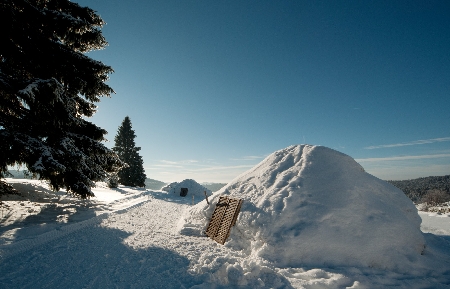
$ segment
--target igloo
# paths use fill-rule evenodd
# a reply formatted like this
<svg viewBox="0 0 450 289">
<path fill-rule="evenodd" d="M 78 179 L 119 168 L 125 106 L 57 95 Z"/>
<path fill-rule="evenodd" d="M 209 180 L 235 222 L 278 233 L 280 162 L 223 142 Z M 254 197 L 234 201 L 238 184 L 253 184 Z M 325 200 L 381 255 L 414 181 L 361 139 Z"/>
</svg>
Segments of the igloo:
<svg viewBox="0 0 450 289">
<path fill-rule="evenodd" d="M 242 205 L 240 214 L 225 245 L 268 260 L 280 267 L 293 267 L 322 265 L 335 266 L 364 266 L 382 268 L 398 268 L 419 258 L 425 247 L 424 237 L 420 229 L 421 220 L 413 203 L 398 189 L 388 183 L 369 174 L 352 158 L 335 150 L 322 146 L 296 145 L 274 152 L 253 168 L 239 176 L 213 195 L 209 205 L 204 201 L 188 209 L 181 218 L 178 224 L 178 233 L 192 235 L 203 235 L 219 196 L 226 195 L 244 200 Z"/>
</svg>

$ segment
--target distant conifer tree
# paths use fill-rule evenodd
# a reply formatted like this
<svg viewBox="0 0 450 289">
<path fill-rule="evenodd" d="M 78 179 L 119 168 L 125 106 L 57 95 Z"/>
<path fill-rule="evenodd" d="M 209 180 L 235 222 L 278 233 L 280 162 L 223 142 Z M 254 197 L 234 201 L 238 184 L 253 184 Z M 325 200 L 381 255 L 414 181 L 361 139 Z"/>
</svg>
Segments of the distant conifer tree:
<svg viewBox="0 0 450 289">
<path fill-rule="evenodd" d="M 94 114 L 101 96 L 109 96 L 113 91 L 105 82 L 114 69 L 88 57 L 83 53 L 104 48 L 107 44 L 100 30 L 105 22 L 91 9 L 67 0 L 17 0 L 11 1 L 0 0 L 0 160 L 0 177 L 4 177 L 9 165 L 24 164 L 30 172 L 49 182 L 52 188 L 56 190 L 64 186 L 68 191 L 84 198 L 93 196 L 91 187 L 119 169 L 123 165 L 115 153 L 102 144 L 106 131 L 85 119 Z"/>
<path fill-rule="evenodd" d="M 126 116 L 118 130 L 118 132 L 115 138 L 115 145 L 113 149 L 122 161 L 128 165 L 120 170 L 117 175 L 119 183 L 126 186 L 141 187 L 145 187 L 146 175 L 143 166 L 143 161 L 138 152 L 141 148 L 135 146 L 135 142 L 134 140 L 136 136 L 131 123 L 130 118 Z"/>
</svg>

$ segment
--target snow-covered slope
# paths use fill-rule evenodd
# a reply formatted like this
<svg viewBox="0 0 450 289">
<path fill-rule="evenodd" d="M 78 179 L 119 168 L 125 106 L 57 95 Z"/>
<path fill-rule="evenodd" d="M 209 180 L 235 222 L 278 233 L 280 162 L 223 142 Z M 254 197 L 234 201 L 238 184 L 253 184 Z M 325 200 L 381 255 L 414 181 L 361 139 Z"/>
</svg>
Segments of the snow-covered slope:
<svg viewBox="0 0 450 289">
<path fill-rule="evenodd" d="M 425 241 L 420 229 L 421 220 L 413 203 L 397 188 L 365 172 L 361 166 L 350 157 L 334 150 L 319 146 L 297 145 L 273 153 L 259 164 L 233 181 L 213 196 L 211 203 L 215 204 L 221 194 L 244 199 L 237 225 L 232 231 L 227 245 L 236 249 L 246 250 L 250 255 L 257 255 L 282 267 L 313 266 L 329 265 L 336 266 L 359 266 L 408 270 L 421 255 L 425 247 Z M 200 234 L 205 228 L 215 206 L 202 202 L 192 208 L 184 215 L 179 224 L 180 233 Z"/>
</svg>

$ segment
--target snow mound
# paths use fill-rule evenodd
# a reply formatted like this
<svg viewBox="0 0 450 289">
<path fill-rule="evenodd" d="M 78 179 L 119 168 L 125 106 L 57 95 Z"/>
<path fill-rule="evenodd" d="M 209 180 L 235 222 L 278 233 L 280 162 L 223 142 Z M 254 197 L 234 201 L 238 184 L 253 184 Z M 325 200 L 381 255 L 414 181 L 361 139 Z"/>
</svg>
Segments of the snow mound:
<svg viewBox="0 0 450 289">
<path fill-rule="evenodd" d="M 273 153 L 260 163 L 228 184 L 210 198 L 210 206 L 203 201 L 185 211 L 178 224 L 178 232 L 187 235 L 202 235 L 205 230 L 219 197 L 223 195 L 239 198 L 244 200 L 236 225 L 232 230 L 226 246 L 243 251 L 250 255 L 268 260 L 280 267 L 295 267 L 320 265 L 337 266 L 365 266 L 387 269 L 408 270 L 406 266 L 419 259 L 424 249 L 425 241 L 420 229 L 421 220 L 413 203 L 397 188 L 369 174 L 352 158 L 344 154 L 322 146 L 296 145 Z"/>
<path fill-rule="evenodd" d="M 188 190 L 188 195 L 200 196 L 204 196 L 204 191 L 206 191 L 208 195 L 211 195 L 212 191 L 208 189 L 198 183 L 194 180 L 190 179 L 186 179 L 181 182 L 174 182 L 167 185 L 161 188 L 162 191 L 165 191 L 169 193 L 175 193 L 179 195 L 181 191 L 181 188 L 187 188 Z"/>
</svg>

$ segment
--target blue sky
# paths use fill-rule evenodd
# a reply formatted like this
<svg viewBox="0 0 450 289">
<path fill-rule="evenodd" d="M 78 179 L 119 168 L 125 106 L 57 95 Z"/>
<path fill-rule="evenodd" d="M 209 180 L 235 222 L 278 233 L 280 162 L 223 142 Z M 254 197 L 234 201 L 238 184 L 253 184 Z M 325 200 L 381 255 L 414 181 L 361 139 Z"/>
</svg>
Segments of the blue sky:
<svg viewBox="0 0 450 289">
<path fill-rule="evenodd" d="M 290 145 L 304 143 L 329 147 L 352 156 L 370 173 L 383 179 L 405 179 L 450 173 L 450 1 L 152 1 L 84 0 L 75 2 L 93 9 L 108 23 L 101 29 L 110 45 L 103 50 L 89 53 L 90 57 L 100 60 L 115 69 L 108 83 L 117 93 L 110 98 L 103 98 L 92 121 L 109 132 L 107 146 L 112 147 L 117 129 L 126 115 L 130 117 L 148 177 L 168 182 L 190 178 L 200 182 L 227 182 L 252 167 L 269 154 Z"/>
</svg>

